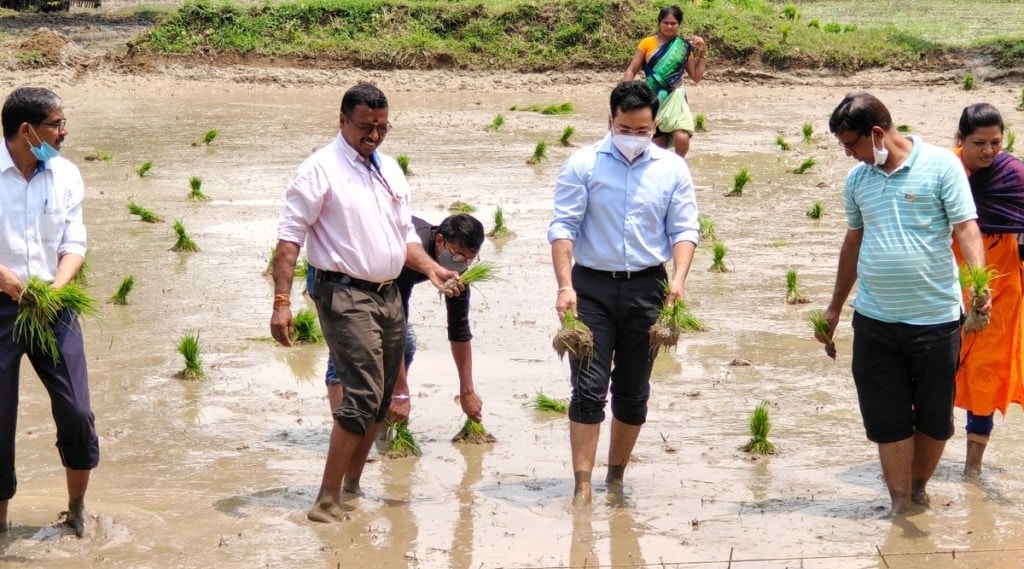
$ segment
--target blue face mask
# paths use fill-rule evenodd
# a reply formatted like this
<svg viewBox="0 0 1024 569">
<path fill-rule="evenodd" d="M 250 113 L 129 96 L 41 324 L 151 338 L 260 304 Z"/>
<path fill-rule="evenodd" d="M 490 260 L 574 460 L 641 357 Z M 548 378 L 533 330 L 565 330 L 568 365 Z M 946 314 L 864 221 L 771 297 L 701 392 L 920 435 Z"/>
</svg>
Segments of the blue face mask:
<svg viewBox="0 0 1024 569">
<path fill-rule="evenodd" d="M 33 129 L 33 133 L 40 142 L 40 147 L 30 146 L 30 150 L 34 157 L 41 162 L 45 162 L 57 157 L 60 156 L 60 151 L 51 146 L 48 142 L 41 140 Z"/>
</svg>

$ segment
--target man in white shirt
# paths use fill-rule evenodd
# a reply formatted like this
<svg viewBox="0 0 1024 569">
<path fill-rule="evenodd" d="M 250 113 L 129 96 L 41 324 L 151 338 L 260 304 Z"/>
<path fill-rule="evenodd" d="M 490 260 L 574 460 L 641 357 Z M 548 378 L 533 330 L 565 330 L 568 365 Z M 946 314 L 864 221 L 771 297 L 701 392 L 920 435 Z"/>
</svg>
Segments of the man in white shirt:
<svg viewBox="0 0 1024 569">
<path fill-rule="evenodd" d="M 459 273 L 444 268 L 427 255 L 411 221 L 410 188 L 396 160 L 377 151 L 391 127 L 386 96 L 376 87 L 362 82 L 347 91 L 342 100 L 338 137 L 304 161 L 289 185 L 281 218 L 273 273 L 275 288 L 271 333 L 279 343 L 290 347 L 293 331 L 290 297 L 295 265 L 302 242 L 307 244 L 309 264 L 318 268 L 317 305 L 321 325 L 342 387 L 342 401 L 332 410 L 335 418 L 319 495 L 306 517 L 315 522 L 336 522 L 345 518 L 340 505 L 342 482 L 353 461 L 363 462 L 387 413 L 404 355 L 406 328 L 401 296 L 395 282 L 406 263 L 428 277 L 437 288 Z"/>
<path fill-rule="evenodd" d="M 2 110 L 4 144 L 0 151 L 0 292 L 0 391 L 0 532 L 8 530 L 7 511 L 17 485 L 14 463 L 20 363 L 25 353 L 50 395 L 57 432 L 57 447 L 66 470 L 69 504 L 65 522 L 80 538 L 84 531 L 84 499 L 91 471 L 99 462 L 99 448 L 90 401 L 82 334 L 77 318 L 68 311 L 62 311 L 54 325 L 59 357 L 55 359 L 13 332 L 19 301 L 32 302 L 21 295 L 30 276 L 36 276 L 58 288 L 70 282 L 82 265 L 86 249 L 86 230 L 82 218 L 83 182 L 78 168 L 58 154 L 67 132 L 62 100 L 53 92 L 43 88 L 19 88 L 8 95 Z"/>
</svg>

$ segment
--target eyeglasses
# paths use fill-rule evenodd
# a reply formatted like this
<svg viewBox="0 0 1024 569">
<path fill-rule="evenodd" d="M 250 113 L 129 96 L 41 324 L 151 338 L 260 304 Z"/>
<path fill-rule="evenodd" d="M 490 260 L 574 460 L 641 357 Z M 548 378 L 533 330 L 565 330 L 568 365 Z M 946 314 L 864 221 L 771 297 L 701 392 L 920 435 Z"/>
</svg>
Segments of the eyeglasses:
<svg viewBox="0 0 1024 569">
<path fill-rule="evenodd" d="M 375 130 L 379 137 L 386 135 L 392 128 L 392 124 L 389 122 L 379 125 L 367 125 L 355 123 L 352 118 L 352 117 L 346 114 L 345 116 L 349 121 L 359 132 L 363 136 L 370 136 Z"/>
<path fill-rule="evenodd" d="M 850 141 L 844 142 L 840 140 L 839 143 L 841 147 L 845 150 L 851 150 L 853 146 L 857 144 L 858 141 L 866 135 L 862 134 L 858 134 L 857 137 Z"/>
<path fill-rule="evenodd" d="M 470 265 L 473 264 L 479 260 L 479 255 L 475 254 L 469 257 L 465 255 L 456 252 L 446 245 L 446 249 L 451 256 L 452 260 L 457 263 L 466 263 Z"/>
<path fill-rule="evenodd" d="M 650 138 L 654 133 L 649 129 L 634 130 L 616 126 L 614 130 L 616 134 L 623 135 L 645 137 Z"/>
<path fill-rule="evenodd" d="M 61 119 L 57 121 L 46 122 L 46 121 L 36 123 L 40 125 L 45 125 L 49 126 L 54 127 L 59 130 L 63 130 L 65 128 L 67 121 L 66 119 Z"/>
</svg>

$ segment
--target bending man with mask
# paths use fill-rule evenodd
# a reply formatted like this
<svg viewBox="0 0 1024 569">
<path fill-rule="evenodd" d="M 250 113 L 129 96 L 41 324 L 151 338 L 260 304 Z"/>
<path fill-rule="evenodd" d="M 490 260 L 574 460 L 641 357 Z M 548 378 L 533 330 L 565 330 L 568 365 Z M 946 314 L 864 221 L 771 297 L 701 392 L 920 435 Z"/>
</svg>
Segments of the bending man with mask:
<svg viewBox="0 0 1024 569">
<path fill-rule="evenodd" d="M 594 333 L 594 355 L 585 361 L 570 356 L 572 395 L 569 408 L 571 453 L 575 479 L 574 504 L 583 506 L 591 501 L 591 477 L 606 400 L 610 389 L 612 420 L 606 481 L 609 495 L 621 495 L 625 469 L 646 416 L 654 354 L 650 348 L 649 331 L 663 305 L 683 297 L 685 281 L 698 240 L 698 212 L 692 180 L 686 162 L 674 153 L 650 144 L 660 100 L 642 81 L 624 81 L 614 88 L 610 98 L 609 134 L 597 144 L 577 150 L 562 166 L 555 188 L 554 218 L 548 231 L 557 288 L 556 310 L 560 318 L 572 310 Z M 671 259 L 674 271 L 669 278 L 664 264 Z"/>
</svg>

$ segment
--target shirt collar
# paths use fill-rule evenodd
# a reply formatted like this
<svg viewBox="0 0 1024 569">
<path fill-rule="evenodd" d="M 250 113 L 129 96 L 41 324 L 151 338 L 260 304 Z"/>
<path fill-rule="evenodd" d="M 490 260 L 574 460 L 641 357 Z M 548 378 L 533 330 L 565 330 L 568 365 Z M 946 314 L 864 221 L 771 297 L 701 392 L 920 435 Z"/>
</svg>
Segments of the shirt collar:
<svg viewBox="0 0 1024 569">
<path fill-rule="evenodd" d="M 612 141 L 612 134 L 610 130 L 599 144 L 597 152 L 611 154 L 621 162 L 627 165 L 635 165 L 645 161 L 659 158 L 652 150 L 655 145 L 652 143 L 640 156 L 637 160 L 632 163 L 628 162 L 621 152 L 617 149 Z"/>
<path fill-rule="evenodd" d="M 0 146 L 0 172 L 6 171 L 10 168 L 16 167 L 14 163 L 13 158 L 8 150 L 6 141 Z"/>
<path fill-rule="evenodd" d="M 361 155 L 352 147 L 347 142 L 339 132 L 335 142 L 342 155 L 348 159 L 352 163 L 362 167 L 367 167 L 366 163 Z M 378 154 L 375 149 L 371 155 L 371 164 L 380 172 L 380 162 Z"/>
</svg>

